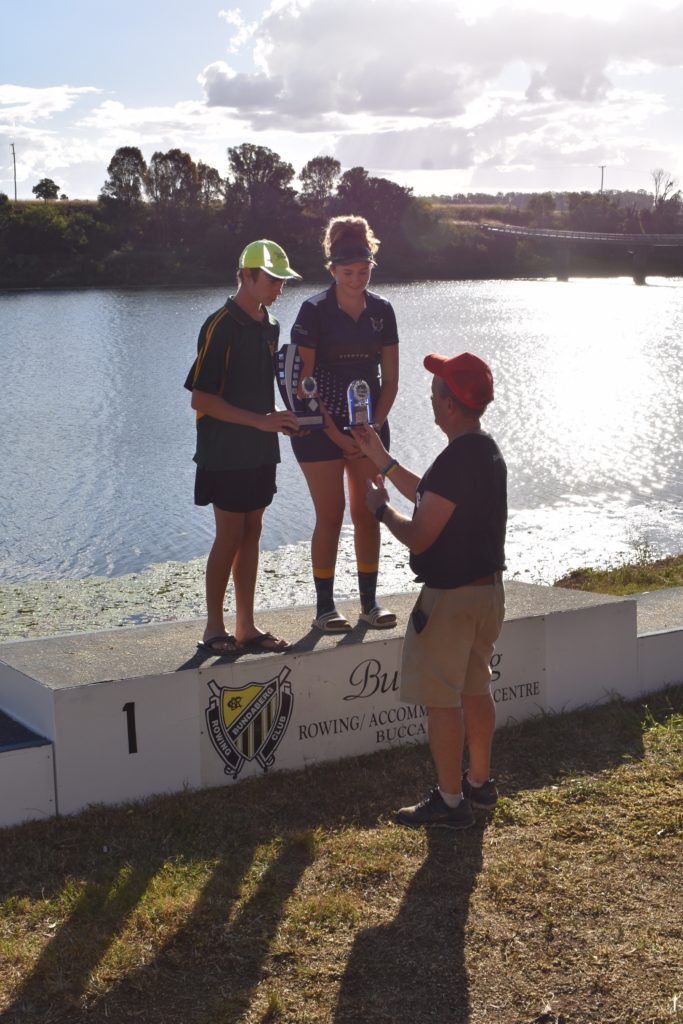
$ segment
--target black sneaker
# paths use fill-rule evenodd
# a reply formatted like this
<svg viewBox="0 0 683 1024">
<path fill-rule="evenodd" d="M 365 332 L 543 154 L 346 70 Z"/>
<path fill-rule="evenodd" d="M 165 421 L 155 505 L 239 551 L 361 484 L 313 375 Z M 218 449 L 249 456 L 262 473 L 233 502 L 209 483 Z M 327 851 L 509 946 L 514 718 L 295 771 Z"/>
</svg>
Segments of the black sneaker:
<svg viewBox="0 0 683 1024">
<path fill-rule="evenodd" d="M 465 798 L 454 808 L 449 808 L 441 796 L 438 787 L 434 787 L 429 796 L 419 803 L 413 806 L 401 808 L 396 815 L 397 822 L 406 826 L 416 828 L 423 826 L 430 827 L 442 827 L 456 829 L 469 827 L 475 822 L 469 801 Z"/>
<path fill-rule="evenodd" d="M 497 803 L 498 793 L 494 779 L 490 779 L 479 786 L 475 786 L 469 782 L 467 770 L 462 777 L 462 788 L 463 796 L 467 798 L 473 807 L 488 809 L 493 809 Z"/>
</svg>

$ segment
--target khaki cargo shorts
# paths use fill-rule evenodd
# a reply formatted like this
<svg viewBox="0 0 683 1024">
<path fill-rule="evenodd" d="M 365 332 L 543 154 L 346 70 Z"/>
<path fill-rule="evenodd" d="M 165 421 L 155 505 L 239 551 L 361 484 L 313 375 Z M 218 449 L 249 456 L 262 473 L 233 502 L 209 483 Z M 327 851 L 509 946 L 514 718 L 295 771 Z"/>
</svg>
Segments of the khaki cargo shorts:
<svg viewBox="0 0 683 1024">
<path fill-rule="evenodd" d="M 467 586 L 446 590 L 423 587 L 409 621 L 403 647 L 400 688 L 400 698 L 403 702 L 420 704 L 430 707 L 461 707 L 461 695 L 480 695 L 490 692 L 491 673 L 490 662 L 504 619 L 505 597 L 502 581 L 483 586 Z"/>
</svg>

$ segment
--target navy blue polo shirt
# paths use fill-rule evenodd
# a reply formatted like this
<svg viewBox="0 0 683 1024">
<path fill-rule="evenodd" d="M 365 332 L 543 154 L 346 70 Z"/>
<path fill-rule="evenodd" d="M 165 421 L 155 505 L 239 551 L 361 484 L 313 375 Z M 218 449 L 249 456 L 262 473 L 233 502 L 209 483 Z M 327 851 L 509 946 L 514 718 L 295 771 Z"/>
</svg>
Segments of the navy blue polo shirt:
<svg viewBox="0 0 683 1024">
<path fill-rule="evenodd" d="M 381 384 L 380 356 L 384 347 L 398 344 L 398 335 L 395 315 L 391 304 L 379 295 L 365 291 L 366 307 L 357 321 L 339 307 L 336 297 L 336 290 L 334 282 L 328 289 L 306 300 L 301 307 L 291 331 L 291 342 L 302 348 L 314 349 L 316 356 L 314 374 L 322 397 L 331 416 L 343 420 L 347 419 L 346 389 L 352 380 L 363 379 L 370 385 L 373 403 L 377 401 Z"/>
</svg>

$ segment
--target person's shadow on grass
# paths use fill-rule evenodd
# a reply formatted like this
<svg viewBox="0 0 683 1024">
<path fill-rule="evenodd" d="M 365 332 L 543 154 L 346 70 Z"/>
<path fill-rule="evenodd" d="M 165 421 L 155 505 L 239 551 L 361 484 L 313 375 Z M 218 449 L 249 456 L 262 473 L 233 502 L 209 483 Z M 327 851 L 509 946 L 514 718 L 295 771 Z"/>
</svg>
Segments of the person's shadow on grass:
<svg viewBox="0 0 683 1024">
<path fill-rule="evenodd" d="M 34 962 L 10 968 L 23 979 L 0 1015 L 1 1024 L 90 1024 L 141 1019 L 147 1024 L 213 1024 L 243 1019 L 265 974 L 272 973 L 274 987 L 304 953 L 276 941 L 289 901 L 316 855 L 316 830 L 370 829 L 411 793 L 432 783 L 433 769 L 426 746 L 387 751 L 294 774 L 278 773 L 224 788 L 157 798 L 135 807 L 94 808 L 79 817 L 32 823 L 0 834 L 0 901 L 26 901 L 23 914 L 11 913 L 24 934 L 22 950 L 36 949 Z M 334 1024 L 387 1024 L 415 1020 L 445 1024 L 465 1024 L 470 1018 L 470 989 L 465 956 L 469 903 L 482 866 L 483 821 L 459 833 L 437 831 L 424 839 L 424 859 L 405 889 L 404 901 L 390 923 L 358 932 L 346 963 L 334 1015 Z M 496 734 L 494 762 L 501 775 L 503 802 L 519 790 L 550 785 L 569 774 L 592 774 L 643 756 L 643 707 L 615 702 L 577 715 L 526 722 Z M 671 712 L 668 696 L 651 700 L 646 716 L 665 717 Z M 383 913 L 380 891 L 370 899 L 369 912 Z M 43 904 L 54 903 L 55 926 L 51 924 Z M 275 999 L 273 1013 L 261 1019 L 279 1020 Z"/>
<path fill-rule="evenodd" d="M 354 942 L 341 985 L 333 1024 L 395 1024 L 400 1021 L 438 1022 L 442 1024 L 465 1024 L 470 1018 L 469 986 L 465 958 L 465 936 L 470 897 L 482 866 L 482 847 L 485 819 L 478 819 L 474 827 L 458 832 L 442 829 L 429 830 L 427 834 L 427 856 L 410 883 L 398 914 L 390 923 L 360 932 Z"/>
</svg>

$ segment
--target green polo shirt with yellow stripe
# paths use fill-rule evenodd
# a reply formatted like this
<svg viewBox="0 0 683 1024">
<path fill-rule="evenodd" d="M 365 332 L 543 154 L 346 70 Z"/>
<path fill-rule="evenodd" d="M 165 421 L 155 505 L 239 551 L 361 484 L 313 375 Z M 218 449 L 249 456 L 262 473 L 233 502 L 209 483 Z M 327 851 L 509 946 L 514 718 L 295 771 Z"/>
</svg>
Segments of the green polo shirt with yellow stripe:
<svg viewBox="0 0 683 1024">
<path fill-rule="evenodd" d="M 190 392 L 194 389 L 221 396 L 225 401 L 235 406 L 262 414 L 274 412 L 274 381 L 273 356 L 278 346 L 280 324 L 267 312 L 263 321 L 254 320 L 238 306 L 231 296 L 222 308 L 211 315 L 201 327 L 198 342 L 198 354 L 184 385 Z M 225 422 L 204 414 L 197 414 L 197 444 L 194 459 L 198 466 L 207 470 L 226 470 L 253 468 L 280 462 L 278 435 L 239 424 Z"/>
</svg>

